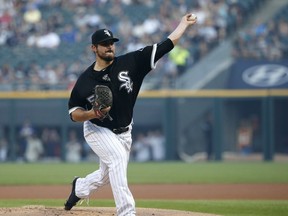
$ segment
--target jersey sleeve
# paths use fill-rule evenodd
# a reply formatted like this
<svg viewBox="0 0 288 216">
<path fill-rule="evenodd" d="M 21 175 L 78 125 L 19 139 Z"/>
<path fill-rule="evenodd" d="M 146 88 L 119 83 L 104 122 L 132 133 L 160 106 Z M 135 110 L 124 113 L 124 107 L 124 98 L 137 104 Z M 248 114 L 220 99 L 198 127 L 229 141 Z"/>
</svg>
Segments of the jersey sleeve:
<svg viewBox="0 0 288 216">
<path fill-rule="evenodd" d="M 71 115 L 72 112 L 79 108 L 85 110 L 86 102 L 85 100 L 81 100 L 79 94 L 79 92 L 77 90 L 77 85 L 75 85 L 75 86 L 71 92 L 70 98 L 68 104 L 69 114 Z"/>
<path fill-rule="evenodd" d="M 167 38 L 167 39 L 157 44 L 150 45 L 136 51 L 135 53 L 135 57 L 137 62 L 140 62 L 141 67 L 147 72 L 151 70 L 156 68 L 157 63 L 160 58 L 161 58 L 167 53 L 173 49 L 173 44 L 171 40 Z"/>
<path fill-rule="evenodd" d="M 157 44 L 157 48 L 155 58 L 155 62 L 156 62 L 166 54 L 171 51 L 174 47 L 174 45 L 172 41 L 168 38 L 167 39 Z"/>
<path fill-rule="evenodd" d="M 138 69 L 146 72 L 147 73 L 151 70 L 155 68 L 156 68 L 155 58 L 155 54 L 157 49 L 157 44 L 155 44 L 153 45 L 147 46 L 134 52 L 136 62 L 137 62 Z"/>
</svg>

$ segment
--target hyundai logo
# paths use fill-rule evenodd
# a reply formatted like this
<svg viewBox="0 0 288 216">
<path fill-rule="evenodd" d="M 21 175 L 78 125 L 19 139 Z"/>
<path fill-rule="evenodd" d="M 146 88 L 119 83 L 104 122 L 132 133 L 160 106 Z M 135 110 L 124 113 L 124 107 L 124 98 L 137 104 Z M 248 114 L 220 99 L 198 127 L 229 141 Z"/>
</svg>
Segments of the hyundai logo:
<svg viewBox="0 0 288 216">
<path fill-rule="evenodd" d="M 244 82 L 253 86 L 262 87 L 269 87 L 278 86 L 288 82 L 288 68 L 282 65 L 270 64 L 266 64 L 264 65 L 260 65 L 249 68 L 245 70 L 242 74 L 242 78 Z"/>
</svg>

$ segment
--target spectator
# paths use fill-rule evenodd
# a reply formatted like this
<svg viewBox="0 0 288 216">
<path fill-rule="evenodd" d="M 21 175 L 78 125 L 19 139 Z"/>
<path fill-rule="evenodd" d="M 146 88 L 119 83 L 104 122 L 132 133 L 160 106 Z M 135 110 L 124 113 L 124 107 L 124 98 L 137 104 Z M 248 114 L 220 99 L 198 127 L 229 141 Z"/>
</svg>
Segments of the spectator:
<svg viewBox="0 0 288 216">
<path fill-rule="evenodd" d="M 149 143 L 147 141 L 144 133 L 143 132 L 139 132 L 136 136 L 135 141 L 133 144 L 133 153 L 135 161 L 140 162 L 145 162 L 151 160 L 151 157 L 150 152 L 151 152 Z"/>
<path fill-rule="evenodd" d="M 157 161 L 161 161 L 165 159 L 165 140 L 164 136 L 160 130 L 158 129 L 151 131 L 148 134 L 147 138 L 147 142 L 150 144 L 152 152 L 152 160 Z"/>
<path fill-rule="evenodd" d="M 86 50 L 79 49 L 89 36 L 87 29 L 92 28 L 99 28 L 108 25 L 113 26 L 113 31 L 122 37 L 133 34 L 135 38 L 128 42 L 129 46 L 119 47 L 118 53 L 123 53 L 141 46 L 149 41 L 156 41 L 166 35 L 175 26 L 175 18 L 188 11 L 197 14 L 198 19 L 196 28 L 187 33 L 186 37 L 191 38 L 189 47 L 194 49 L 189 51 L 191 61 L 187 61 L 187 68 L 204 56 L 217 44 L 225 39 L 229 33 L 243 23 L 243 17 L 252 12 L 259 6 L 259 2 L 264 0 L 250 0 L 248 6 L 245 1 L 205 0 L 197 0 L 187 4 L 186 0 L 170 1 L 137 1 L 125 0 L 112 3 L 108 1 L 70 1 L 59 0 L 55 1 L 0 1 L 0 47 L 4 46 L 6 56 L 18 54 L 12 65 L 20 58 L 25 61 L 26 65 L 33 61 L 33 55 L 25 55 L 33 52 L 35 56 L 45 54 L 45 59 L 53 59 L 54 63 L 59 64 L 59 62 L 65 63 L 65 77 L 60 77 L 62 89 L 67 89 L 71 83 L 67 80 L 70 75 L 69 70 L 70 64 L 79 60 L 81 68 L 87 64 L 89 57 Z M 17 90 L 38 89 L 58 89 L 59 85 L 42 86 L 46 79 L 34 78 L 34 74 L 30 75 L 31 71 L 27 69 L 28 73 L 24 79 L 27 84 L 25 88 L 22 82 L 15 82 L 14 76 L 10 81 L 0 79 L 0 85 L 2 90 L 12 90 L 15 85 Z M 288 54 L 285 24 L 281 24 L 281 28 L 275 25 L 272 35 L 277 35 L 268 45 L 270 59 L 278 59 Z M 160 68 L 157 68 L 151 76 L 154 84 L 148 88 L 159 88 L 162 81 Z M 63 55 L 63 59 L 55 59 L 55 54 L 58 50 L 61 43 L 70 43 L 68 52 Z M 248 57 L 254 56 L 259 58 L 263 54 L 256 53 L 252 46 L 251 50 L 234 51 L 235 56 L 244 54 Z M 158 21 L 151 15 L 151 9 L 160 15 Z M 68 57 L 71 52 L 77 52 L 81 58 Z M 41 68 L 46 66 L 38 58 L 36 64 Z M 0 64 L 7 63 L 7 58 L 0 58 Z M 140 13 L 135 12 L 135 7 L 139 8 Z M 165 24 L 159 26 L 159 20 Z M 280 37 L 275 32 L 282 32 Z M 157 30 L 157 34 L 150 35 Z M 12 70 L 16 69 L 11 66 Z"/>
<path fill-rule="evenodd" d="M 206 20 L 202 27 L 200 27 L 199 32 L 200 37 L 204 38 L 205 42 L 209 45 L 208 46 L 212 48 L 216 44 L 218 37 L 218 35 L 216 29 L 215 29 L 213 21 L 210 19 L 206 19 Z"/>
<path fill-rule="evenodd" d="M 80 41 L 80 37 L 78 36 L 80 36 L 76 30 L 74 29 L 72 25 L 67 24 L 64 28 L 64 30 L 60 35 L 61 41 L 65 43 L 68 43 L 72 44 L 77 42 Z"/>
<path fill-rule="evenodd" d="M 81 144 L 78 139 L 76 132 L 77 131 L 72 130 L 71 132 L 70 130 L 68 141 L 66 144 L 66 161 L 69 162 L 79 162 L 81 161 L 82 153 L 82 148 Z"/>
<path fill-rule="evenodd" d="M 201 124 L 201 128 L 203 132 L 204 136 L 205 144 L 206 155 L 206 159 L 207 161 L 212 160 L 213 152 L 213 127 L 212 116 L 210 112 L 207 112 L 204 117 L 204 119 L 202 123 Z"/>
<path fill-rule="evenodd" d="M 240 123 L 239 127 L 237 131 L 237 146 L 241 154 L 245 156 L 250 154 L 252 150 L 253 131 L 253 126 L 249 120 L 247 119 L 242 119 Z"/>
<path fill-rule="evenodd" d="M 29 4 L 28 3 L 27 8 L 23 15 L 23 18 L 26 23 L 30 25 L 30 29 L 32 29 L 36 28 L 35 24 L 39 23 L 41 20 L 42 16 L 41 12 L 37 7 L 37 6 L 33 4 Z"/>
<path fill-rule="evenodd" d="M 45 151 L 45 157 L 48 159 L 52 159 L 52 160 L 61 158 L 60 157 L 60 138 L 58 133 L 56 129 L 53 129 L 45 128 L 42 133 L 41 138 L 42 139 Z"/>
<path fill-rule="evenodd" d="M 19 142 L 18 151 L 18 155 L 19 159 L 24 159 L 24 154 L 25 154 L 28 142 L 28 138 L 34 133 L 35 133 L 35 129 L 34 128 L 31 124 L 30 120 L 28 119 L 26 119 L 23 123 L 21 127 L 20 126 L 19 134 L 19 138 L 20 138 Z"/>
<path fill-rule="evenodd" d="M 261 21 L 257 20 L 256 24 L 249 28 L 245 31 L 239 33 L 234 41 L 233 56 L 236 58 L 247 58 L 262 59 L 266 59 L 274 61 L 276 60 L 280 60 L 288 56 L 288 23 L 283 16 L 283 18 L 268 21 L 267 23 L 262 23 Z M 288 10 L 288 4 L 284 9 Z"/>
<path fill-rule="evenodd" d="M 35 45 L 39 48 L 51 48 L 49 49 L 57 48 L 59 45 L 61 41 L 59 35 L 55 32 L 48 32 L 36 38 L 36 42 Z"/>
<path fill-rule="evenodd" d="M 288 22 L 287 18 L 286 20 L 282 19 L 284 20 L 280 20 L 279 25 L 278 23 L 279 41 L 280 45 L 282 49 L 281 51 L 283 52 L 284 56 L 288 56 Z M 288 10 L 288 4 L 287 6 L 287 12 Z"/>
<path fill-rule="evenodd" d="M 52 65 L 48 64 L 45 67 L 44 72 L 46 76 L 46 83 L 50 85 L 55 85 L 59 82 L 58 77 L 55 70 Z"/>
<path fill-rule="evenodd" d="M 3 84 L 9 83 L 13 81 L 14 79 L 14 70 L 15 72 L 14 68 L 10 67 L 12 66 L 8 64 L 3 64 L 0 69 L 0 79 Z"/>
<path fill-rule="evenodd" d="M 75 25 L 79 28 L 87 27 L 90 28 L 98 28 L 103 21 L 102 21 L 102 17 L 98 14 L 97 14 L 92 10 L 90 9 L 88 12 L 85 8 L 81 7 L 79 8 L 78 8 L 75 17 L 74 15 L 74 19 Z"/>
<path fill-rule="evenodd" d="M 0 162 L 5 162 L 7 158 L 8 150 L 8 142 L 5 136 L 5 132 L 4 132 L 3 128 L 0 128 Z"/>
<path fill-rule="evenodd" d="M 187 49 L 180 45 L 176 45 L 172 51 L 168 54 L 170 60 L 175 64 L 177 68 L 177 72 L 178 76 L 182 75 L 185 71 L 187 67 L 188 61 L 190 57 L 190 53 L 189 53 L 188 49 Z"/>
<path fill-rule="evenodd" d="M 153 34 L 161 28 L 161 22 L 160 24 L 159 19 L 156 18 L 155 15 L 151 15 L 143 22 L 142 27 L 143 28 L 145 33 L 149 35 L 152 34 Z"/>
<path fill-rule="evenodd" d="M 37 134 L 34 133 L 27 137 L 27 146 L 25 152 L 25 160 L 28 162 L 34 162 L 38 161 L 43 154 L 44 153 L 44 149 L 42 141 L 37 135 Z"/>
<path fill-rule="evenodd" d="M 6 26 L 6 27 L 10 25 L 12 23 L 13 19 L 9 11 L 10 10 L 6 10 L 1 14 L 0 15 L 0 25 L 2 26 Z"/>
<path fill-rule="evenodd" d="M 7 158 L 8 150 L 8 143 L 5 137 L 0 137 L 0 162 L 5 162 Z"/>
<path fill-rule="evenodd" d="M 178 72 L 177 67 L 173 61 L 170 61 L 166 59 L 168 58 L 164 56 L 163 59 L 163 70 L 161 71 L 164 71 L 163 77 L 161 85 L 162 90 L 163 89 L 168 89 L 173 87 L 174 86 L 174 82 L 176 79 L 178 75 Z"/>
</svg>

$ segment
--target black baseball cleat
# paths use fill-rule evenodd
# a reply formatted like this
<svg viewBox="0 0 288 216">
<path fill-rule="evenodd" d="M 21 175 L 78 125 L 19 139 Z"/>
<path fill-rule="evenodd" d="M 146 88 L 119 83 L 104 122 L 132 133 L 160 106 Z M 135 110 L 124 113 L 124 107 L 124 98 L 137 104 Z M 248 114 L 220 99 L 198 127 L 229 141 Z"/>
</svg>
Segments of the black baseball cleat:
<svg viewBox="0 0 288 216">
<path fill-rule="evenodd" d="M 65 206 L 64 209 L 68 211 L 71 210 L 72 207 L 75 206 L 80 199 L 80 198 L 77 197 L 75 193 L 75 188 L 76 182 L 79 177 L 77 177 L 73 180 L 72 185 L 72 189 L 70 195 L 68 199 L 64 205 Z"/>
</svg>

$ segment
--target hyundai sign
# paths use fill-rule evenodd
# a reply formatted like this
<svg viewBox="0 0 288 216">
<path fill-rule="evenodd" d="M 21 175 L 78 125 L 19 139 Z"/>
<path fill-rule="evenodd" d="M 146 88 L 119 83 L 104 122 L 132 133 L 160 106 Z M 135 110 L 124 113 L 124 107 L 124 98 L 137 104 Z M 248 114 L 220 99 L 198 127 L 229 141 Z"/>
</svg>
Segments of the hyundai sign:
<svg viewBox="0 0 288 216">
<path fill-rule="evenodd" d="M 265 88 L 288 88 L 288 66 L 286 62 L 276 63 L 278 64 L 266 62 L 260 63 L 258 61 L 240 60 L 235 63 L 231 68 L 229 79 L 227 84 L 228 88 L 244 89 Z"/>
</svg>

